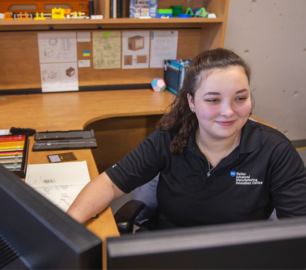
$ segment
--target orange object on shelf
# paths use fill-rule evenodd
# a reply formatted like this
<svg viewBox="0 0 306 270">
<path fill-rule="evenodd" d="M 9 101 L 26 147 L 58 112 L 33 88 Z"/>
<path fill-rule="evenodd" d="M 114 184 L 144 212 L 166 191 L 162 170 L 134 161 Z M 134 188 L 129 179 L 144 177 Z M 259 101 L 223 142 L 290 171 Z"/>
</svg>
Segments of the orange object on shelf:
<svg viewBox="0 0 306 270">
<path fill-rule="evenodd" d="M 3 20 L 13 20 L 11 12 L 4 12 L 4 16 Z"/>
<path fill-rule="evenodd" d="M 0 13 L 11 12 L 18 13 L 23 12 L 34 13 L 39 12 L 50 13 L 53 8 L 71 9 L 72 12 L 76 11 L 85 13 L 88 16 L 89 5 L 88 0 L 55 0 L 57 1 L 39 0 L 34 1 L 28 0 L 0 0 Z"/>
<path fill-rule="evenodd" d="M 19 12 L 19 16 L 16 17 L 17 20 L 28 20 L 32 19 L 32 15 L 30 16 L 29 17 L 27 12 L 24 13 L 24 17 L 22 12 Z"/>
</svg>

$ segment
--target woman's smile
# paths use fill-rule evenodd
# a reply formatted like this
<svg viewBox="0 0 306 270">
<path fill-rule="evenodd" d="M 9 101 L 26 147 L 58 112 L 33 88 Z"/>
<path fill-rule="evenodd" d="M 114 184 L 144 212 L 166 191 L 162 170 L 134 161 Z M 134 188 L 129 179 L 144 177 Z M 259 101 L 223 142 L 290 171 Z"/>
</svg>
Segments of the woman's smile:
<svg viewBox="0 0 306 270">
<path fill-rule="evenodd" d="M 216 123 L 222 126 L 230 126 L 234 124 L 236 122 L 234 121 L 215 121 Z"/>
</svg>

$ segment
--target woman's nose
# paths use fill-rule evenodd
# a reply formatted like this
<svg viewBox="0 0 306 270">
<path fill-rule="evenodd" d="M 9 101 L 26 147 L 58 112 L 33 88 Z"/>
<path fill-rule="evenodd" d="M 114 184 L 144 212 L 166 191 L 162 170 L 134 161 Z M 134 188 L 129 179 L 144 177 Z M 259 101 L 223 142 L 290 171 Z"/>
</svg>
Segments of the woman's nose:
<svg viewBox="0 0 306 270">
<path fill-rule="evenodd" d="M 220 115 L 221 114 L 223 116 L 229 117 L 233 115 L 234 114 L 234 110 L 231 103 L 229 102 L 224 102 L 221 107 Z"/>
</svg>

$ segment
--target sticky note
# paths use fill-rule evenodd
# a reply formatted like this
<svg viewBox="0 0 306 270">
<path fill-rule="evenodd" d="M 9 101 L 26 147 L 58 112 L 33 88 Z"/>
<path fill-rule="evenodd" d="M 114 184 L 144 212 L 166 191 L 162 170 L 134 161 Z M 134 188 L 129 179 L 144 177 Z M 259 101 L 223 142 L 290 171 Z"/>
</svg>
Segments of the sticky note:
<svg viewBox="0 0 306 270">
<path fill-rule="evenodd" d="M 106 37 L 104 38 L 109 37 L 110 37 L 110 33 L 108 32 L 103 32 L 103 37 Z"/>
<path fill-rule="evenodd" d="M 83 52 L 83 56 L 90 56 L 90 51 L 88 50 L 84 50 Z"/>
</svg>

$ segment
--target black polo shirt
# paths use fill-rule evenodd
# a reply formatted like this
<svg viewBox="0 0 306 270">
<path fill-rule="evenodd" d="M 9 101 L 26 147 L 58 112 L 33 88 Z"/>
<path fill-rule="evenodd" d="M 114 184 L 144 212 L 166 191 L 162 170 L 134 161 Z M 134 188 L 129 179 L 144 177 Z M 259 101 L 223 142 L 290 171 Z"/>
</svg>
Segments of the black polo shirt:
<svg viewBox="0 0 306 270">
<path fill-rule="evenodd" d="M 206 158 L 199 149 L 195 141 L 195 130 L 190 134 L 187 147 L 181 154 L 175 155 L 171 154 L 170 147 L 174 134 L 157 130 L 149 136 L 134 150 L 116 164 L 106 170 L 106 172 L 119 189 L 127 193 L 151 180 L 160 172 L 160 177 L 157 189 L 158 210 L 156 214 L 150 221 L 152 228 L 159 229 L 235 222 L 268 219 L 275 207 L 279 218 L 306 215 L 306 171 L 303 161 L 289 140 L 280 132 L 264 125 L 248 120 L 242 130 L 240 145 L 230 154 L 221 160 L 212 172 L 210 177 L 207 177 L 208 167 Z"/>
</svg>

